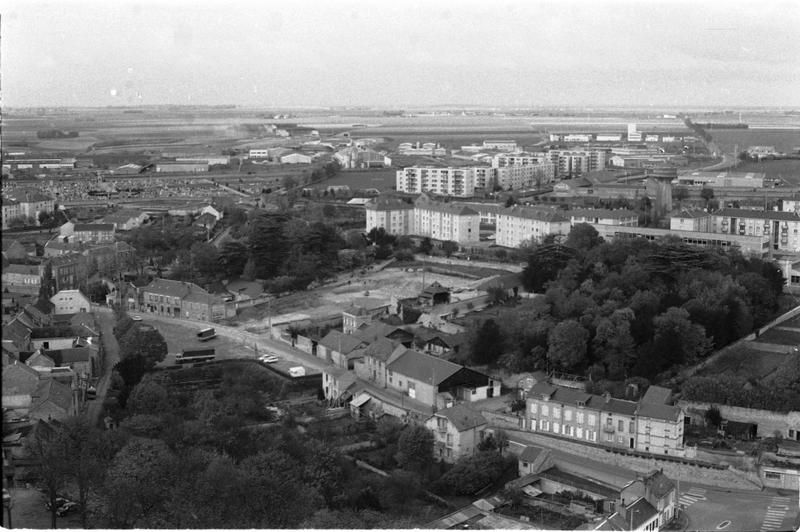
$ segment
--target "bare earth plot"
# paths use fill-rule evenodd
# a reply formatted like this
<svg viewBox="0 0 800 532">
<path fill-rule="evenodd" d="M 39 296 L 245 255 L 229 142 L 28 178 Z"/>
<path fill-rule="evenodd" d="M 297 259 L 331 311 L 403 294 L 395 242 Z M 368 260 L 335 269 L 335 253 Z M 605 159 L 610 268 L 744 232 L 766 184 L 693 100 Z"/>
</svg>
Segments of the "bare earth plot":
<svg viewBox="0 0 800 532">
<path fill-rule="evenodd" d="M 164 321 L 150 319 L 147 315 L 142 315 L 143 321 L 159 330 L 167 343 L 169 355 L 159 365 L 173 365 L 175 361 L 175 354 L 180 353 L 183 349 L 192 348 L 214 348 L 217 359 L 240 358 L 252 354 L 253 350 L 240 343 L 221 336 L 206 342 L 200 342 L 196 336 L 197 332 L 202 326 L 193 324 L 181 325 Z"/>
</svg>

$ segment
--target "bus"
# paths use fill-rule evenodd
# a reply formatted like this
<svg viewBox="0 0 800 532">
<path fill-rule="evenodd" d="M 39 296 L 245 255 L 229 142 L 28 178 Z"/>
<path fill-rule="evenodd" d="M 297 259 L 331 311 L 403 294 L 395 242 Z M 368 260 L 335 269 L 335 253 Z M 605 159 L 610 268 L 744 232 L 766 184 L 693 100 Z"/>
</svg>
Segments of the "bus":
<svg viewBox="0 0 800 532">
<path fill-rule="evenodd" d="M 191 349 L 185 349 L 180 353 L 176 355 L 176 364 L 184 364 L 210 361 L 215 359 L 215 348 L 193 348 Z"/>
<path fill-rule="evenodd" d="M 202 330 L 197 333 L 197 336 L 201 342 L 204 342 L 212 339 L 216 337 L 216 333 L 214 328 L 209 327 Z"/>
</svg>

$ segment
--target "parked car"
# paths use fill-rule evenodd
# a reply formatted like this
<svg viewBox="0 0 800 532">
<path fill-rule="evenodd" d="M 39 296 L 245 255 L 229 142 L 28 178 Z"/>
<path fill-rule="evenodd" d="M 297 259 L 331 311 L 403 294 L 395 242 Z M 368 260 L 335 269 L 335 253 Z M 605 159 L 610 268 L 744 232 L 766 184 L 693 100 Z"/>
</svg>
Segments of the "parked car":
<svg viewBox="0 0 800 532">
<path fill-rule="evenodd" d="M 273 355 L 263 355 L 258 359 L 262 362 L 269 364 L 278 362 L 280 360 L 277 356 Z"/>
<path fill-rule="evenodd" d="M 132 315 L 131 318 L 132 321 L 142 321 L 142 317 L 139 315 Z"/>
</svg>

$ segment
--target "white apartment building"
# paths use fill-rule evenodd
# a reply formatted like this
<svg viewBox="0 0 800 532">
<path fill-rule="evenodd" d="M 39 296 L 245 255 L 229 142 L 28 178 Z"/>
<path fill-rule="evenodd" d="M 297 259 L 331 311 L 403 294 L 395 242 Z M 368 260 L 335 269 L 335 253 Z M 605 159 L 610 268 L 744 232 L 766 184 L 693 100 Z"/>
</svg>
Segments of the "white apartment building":
<svg viewBox="0 0 800 532">
<path fill-rule="evenodd" d="M 494 155 L 492 158 L 492 167 L 499 168 L 510 166 L 524 166 L 535 165 L 550 161 L 545 153 L 531 153 L 521 152 L 519 153 L 505 153 Z"/>
<path fill-rule="evenodd" d="M 510 140 L 484 140 L 483 145 L 483 149 L 494 149 L 504 151 L 516 151 L 518 148 L 516 141 Z"/>
<path fill-rule="evenodd" d="M 249 152 L 249 158 L 253 159 L 264 158 L 270 158 L 269 149 L 250 149 Z"/>
<path fill-rule="evenodd" d="M 387 233 L 397 235 L 404 235 L 411 234 L 412 230 L 411 222 L 413 217 L 414 206 L 399 199 L 383 198 L 376 198 L 365 204 L 366 218 L 366 233 L 370 232 L 373 228 L 383 228 Z"/>
<path fill-rule="evenodd" d="M 544 237 L 551 234 L 557 234 L 568 235 L 571 226 L 570 220 L 558 210 L 519 206 L 516 206 L 501 210 L 497 213 L 496 233 L 496 245 L 508 247 L 518 247 L 522 242 L 527 241 L 541 242 Z"/>
<path fill-rule="evenodd" d="M 557 176 L 579 176 L 592 171 L 604 170 L 606 166 L 606 151 L 602 150 L 568 151 L 564 150 L 552 150 L 548 152 L 549 159 L 556 167 Z"/>
<path fill-rule="evenodd" d="M 396 187 L 398 191 L 410 193 L 418 193 L 429 192 L 441 195 L 446 195 L 460 197 L 472 197 L 476 186 L 475 181 L 475 167 L 469 167 L 456 168 L 452 167 L 441 168 L 437 167 L 421 167 L 415 166 L 398 170 L 396 176 Z"/>
<path fill-rule="evenodd" d="M 800 212 L 800 199 L 782 199 L 781 202 L 781 211 L 786 212 Z"/>
<path fill-rule="evenodd" d="M 479 241 L 479 234 L 480 216 L 477 211 L 469 207 L 456 204 L 435 202 L 423 194 L 415 203 L 413 213 L 413 234 L 419 236 L 427 236 L 434 239 L 445 241 L 449 240 L 462 244 L 474 243 Z"/>
<path fill-rule="evenodd" d="M 416 235 L 444 241 L 451 240 L 460 244 L 479 242 L 479 230 L 481 215 L 474 208 L 460 204 L 433 201 L 423 193 L 413 205 L 398 199 L 386 198 L 378 198 L 365 204 L 366 218 L 366 233 L 375 228 L 383 228 L 387 233 L 397 235 Z"/>
<path fill-rule="evenodd" d="M 773 250 L 792 252 L 800 252 L 800 216 L 797 212 L 763 211 L 730 208 L 721 210 L 712 214 L 711 231 L 718 233 L 724 233 L 733 235 L 764 236 L 769 237 L 769 244 Z"/>
</svg>

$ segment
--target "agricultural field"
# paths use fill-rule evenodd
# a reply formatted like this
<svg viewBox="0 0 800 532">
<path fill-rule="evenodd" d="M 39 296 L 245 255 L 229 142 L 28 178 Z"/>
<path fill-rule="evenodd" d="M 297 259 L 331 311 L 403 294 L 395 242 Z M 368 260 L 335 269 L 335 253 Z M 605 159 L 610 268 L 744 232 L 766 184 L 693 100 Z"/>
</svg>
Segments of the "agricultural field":
<svg viewBox="0 0 800 532">
<path fill-rule="evenodd" d="M 785 159 L 781 160 L 767 160 L 759 162 L 753 162 L 749 161 L 740 163 L 732 170 L 738 172 L 755 172 L 764 173 L 768 179 L 780 179 L 784 181 L 784 185 L 789 186 L 796 186 L 800 185 L 800 159 Z"/>
<path fill-rule="evenodd" d="M 732 153 L 738 145 L 739 152 L 746 150 L 748 146 L 774 146 L 779 152 L 791 153 L 795 147 L 800 147 L 800 129 L 711 129 L 707 132 L 712 136 L 713 143 L 717 145 L 726 153 Z"/>
<path fill-rule="evenodd" d="M 702 376 L 710 376 L 728 373 L 738 376 L 759 381 L 774 372 L 786 358 L 785 354 L 760 351 L 747 347 L 731 350 L 698 373 Z"/>
</svg>

